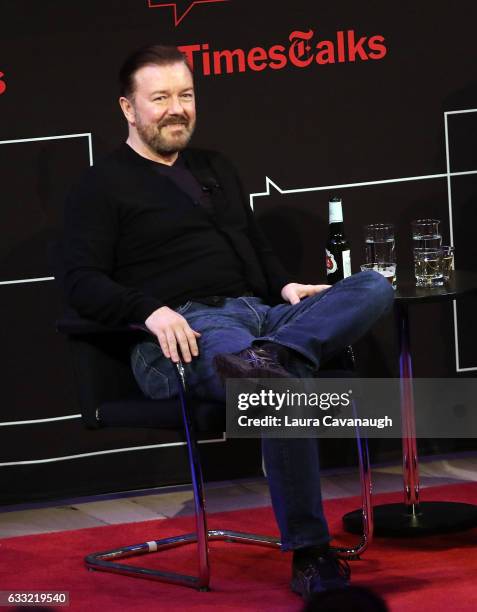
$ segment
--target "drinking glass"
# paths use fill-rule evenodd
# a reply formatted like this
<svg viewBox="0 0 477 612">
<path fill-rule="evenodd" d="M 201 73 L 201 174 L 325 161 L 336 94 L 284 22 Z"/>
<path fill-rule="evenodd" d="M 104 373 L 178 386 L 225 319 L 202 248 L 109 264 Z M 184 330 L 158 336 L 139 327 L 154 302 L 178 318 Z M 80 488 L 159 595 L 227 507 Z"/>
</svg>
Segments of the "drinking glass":
<svg viewBox="0 0 477 612">
<path fill-rule="evenodd" d="M 444 283 L 442 260 L 442 249 L 440 248 L 421 248 L 415 249 L 414 256 L 414 260 L 416 284 L 418 286 L 429 287 L 442 286 Z"/>
<path fill-rule="evenodd" d="M 395 289 L 396 285 L 396 263 L 392 262 L 373 262 L 360 265 L 361 271 L 373 270 L 384 276 L 390 283 Z"/>
<path fill-rule="evenodd" d="M 395 250 L 394 227 L 392 224 L 383 224 L 371 224 L 365 226 L 365 241 L 366 253 L 365 257 L 367 263 L 378 263 L 395 262 Z"/>
<path fill-rule="evenodd" d="M 440 221 L 435 219 L 420 219 L 412 222 L 412 235 L 414 259 L 416 260 L 416 254 L 421 251 L 427 249 L 440 249 L 442 242 L 442 237 L 439 230 Z"/>
</svg>

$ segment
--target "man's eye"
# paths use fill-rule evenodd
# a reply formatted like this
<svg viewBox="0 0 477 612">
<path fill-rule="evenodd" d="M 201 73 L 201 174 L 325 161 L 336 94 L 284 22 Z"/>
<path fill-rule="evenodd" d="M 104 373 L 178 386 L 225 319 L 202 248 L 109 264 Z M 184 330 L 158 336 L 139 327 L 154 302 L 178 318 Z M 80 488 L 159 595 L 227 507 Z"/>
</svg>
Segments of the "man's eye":
<svg viewBox="0 0 477 612">
<path fill-rule="evenodd" d="M 153 100 L 153 101 L 162 102 L 166 100 L 166 97 L 165 96 L 161 96 L 159 97 L 155 97 Z"/>
<path fill-rule="evenodd" d="M 182 94 L 182 98 L 187 99 L 191 99 L 193 98 L 193 94 L 191 93 L 185 93 L 187 94 Z"/>
</svg>

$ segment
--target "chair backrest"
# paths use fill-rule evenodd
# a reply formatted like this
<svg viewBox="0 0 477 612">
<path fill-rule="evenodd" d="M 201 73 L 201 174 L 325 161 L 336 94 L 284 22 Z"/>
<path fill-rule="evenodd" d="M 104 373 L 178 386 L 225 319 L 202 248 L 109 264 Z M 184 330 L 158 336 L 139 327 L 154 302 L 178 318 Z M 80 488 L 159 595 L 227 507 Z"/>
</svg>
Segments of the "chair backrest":
<svg viewBox="0 0 477 612">
<path fill-rule="evenodd" d="M 82 335 L 68 335 L 68 342 L 71 352 L 73 366 L 83 421 L 87 427 L 96 428 L 100 426 L 98 418 L 98 410 L 107 403 L 119 403 L 123 401 L 142 402 L 146 401 L 133 376 L 129 360 L 129 356 L 132 346 L 138 339 L 134 333 L 98 333 Z"/>
<path fill-rule="evenodd" d="M 57 323 L 57 330 L 67 335 L 83 420 L 88 427 L 95 428 L 99 426 L 96 414 L 98 408 L 104 401 L 116 401 L 122 398 L 131 396 L 140 398 L 141 394 L 132 374 L 129 362 L 129 355 L 131 344 L 138 340 L 137 334 L 128 333 L 124 334 L 110 333 L 103 326 L 81 318 L 71 307 L 64 306 L 63 316 Z M 60 239 L 49 243 L 47 249 L 48 261 L 58 287 L 62 288 L 65 270 L 63 244 Z"/>
</svg>

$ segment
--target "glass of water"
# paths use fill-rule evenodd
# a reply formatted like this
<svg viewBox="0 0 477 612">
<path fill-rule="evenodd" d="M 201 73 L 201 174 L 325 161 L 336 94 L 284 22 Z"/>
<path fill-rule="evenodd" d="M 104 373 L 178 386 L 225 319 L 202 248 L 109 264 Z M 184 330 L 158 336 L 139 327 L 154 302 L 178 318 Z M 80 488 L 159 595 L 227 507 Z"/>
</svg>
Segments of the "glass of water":
<svg viewBox="0 0 477 612">
<path fill-rule="evenodd" d="M 393 288 L 396 288 L 396 263 L 392 262 L 373 262 L 371 263 L 367 263 L 360 266 L 361 271 L 366 271 L 371 270 L 375 271 L 379 273 L 386 278 Z"/>
<path fill-rule="evenodd" d="M 441 286 L 444 284 L 443 259 L 443 252 L 441 248 L 423 248 L 415 249 L 414 254 L 414 261 L 416 285 L 423 287 L 432 287 Z"/>
<path fill-rule="evenodd" d="M 378 263 L 395 262 L 395 250 L 394 227 L 392 224 L 383 224 L 371 224 L 365 226 L 365 244 L 366 252 L 365 257 L 367 263 Z"/>
<path fill-rule="evenodd" d="M 412 234 L 414 261 L 418 252 L 427 249 L 439 249 L 442 244 L 442 237 L 439 230 L 440 221 L 435 219 L 420 219 L 412 222 Z"/>
</svg>

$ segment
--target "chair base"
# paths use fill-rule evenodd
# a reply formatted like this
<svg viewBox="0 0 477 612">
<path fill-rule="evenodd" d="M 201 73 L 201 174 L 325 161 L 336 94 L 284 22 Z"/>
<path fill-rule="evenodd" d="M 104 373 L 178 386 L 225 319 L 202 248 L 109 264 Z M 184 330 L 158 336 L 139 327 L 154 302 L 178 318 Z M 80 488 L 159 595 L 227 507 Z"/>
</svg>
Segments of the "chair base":
<svg viewBox="0 0 477 612">
<path fill-rule="evenodd" d="M 180 546 L 197 542 L 198 538 L 196 533 L 190 533 L 181 535 L 124 547 L 104 552 L 93 553 L 85 557 L 85 562 L 87 569 L 121 574 L 133 577 L 153 580 L 186 586 L 203 591 L 209 591 L 209 579 L 190 575 L 149 569 L 116 562 L 115 560 L 157 552 Z M 208 530 L 208 540 L 213 541 L 217 540 L 238 543 L 265 546 L 280 549 L 280 540 L 276 537 L 225 530 Z"/>
</svg>

